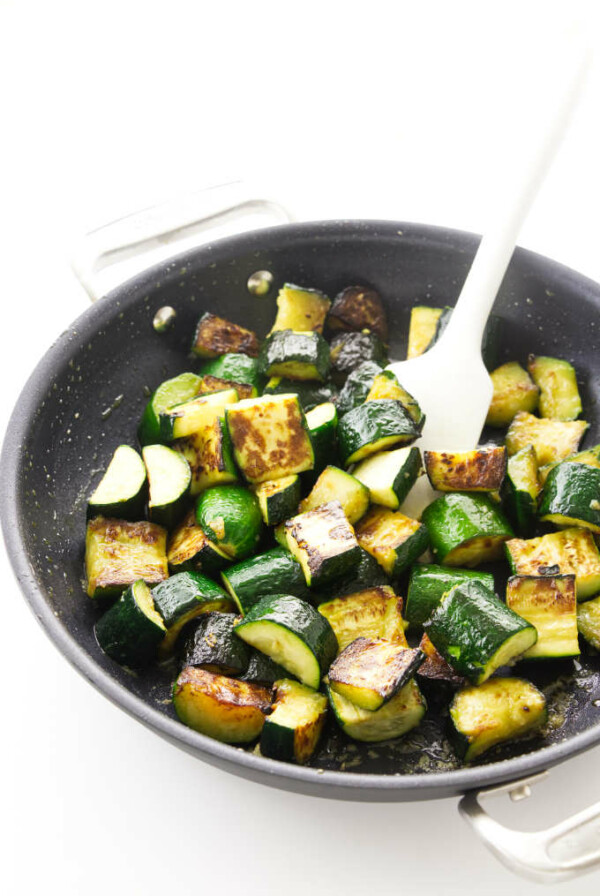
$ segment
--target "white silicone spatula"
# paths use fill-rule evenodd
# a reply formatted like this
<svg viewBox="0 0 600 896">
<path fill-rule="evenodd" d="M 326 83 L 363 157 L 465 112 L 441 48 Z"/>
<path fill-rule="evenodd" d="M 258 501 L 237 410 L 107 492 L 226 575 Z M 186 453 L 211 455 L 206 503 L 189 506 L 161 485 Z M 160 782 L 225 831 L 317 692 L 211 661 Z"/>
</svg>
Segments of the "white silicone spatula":
<svg viewBox="0 0 600 896">
<path fill-rule="evenodd" d="M 456 451 L 473 449 L 477 444 L 492 396 L 492 383 L 481 358 L 481 340 L 486 321 L 511 258 L 521 226 L 560 144 L 583 86 L 589 62 L 589 53 L 580 52 L 563 79 L 560 92 L 554 95 L 552 109 L 544 125 L 524 149 L 524 164 L 515 175 L 506 207 L 483 237 L 447 327 L 438 342 L 422 356 L 390 365 L 402 386 L 416 398 L 427 417 L 421 438 L 416 444 L 422 449 Z M 402 512 L 416 517 L 435 495 L 424 476 L 414 488 L 402 508 Z"/>
</svg>

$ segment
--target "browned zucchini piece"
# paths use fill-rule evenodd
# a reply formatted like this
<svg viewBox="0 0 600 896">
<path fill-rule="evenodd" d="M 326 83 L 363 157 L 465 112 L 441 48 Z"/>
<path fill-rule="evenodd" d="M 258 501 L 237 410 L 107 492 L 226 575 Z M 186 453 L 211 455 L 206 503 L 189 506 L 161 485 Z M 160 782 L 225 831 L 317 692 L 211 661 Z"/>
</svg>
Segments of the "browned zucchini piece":
<svg viewBox="0 0 600 896">
<path fill-rule="evenodd" d="M 395 374 L 390 370 L 384 370 L 377 374 L 367 395 L 366 401 L 372 401 L 386 399 L 399 400 L 417 425 L 421 424 L 423 420 L 423 413 L 415 398 L 401 386 Z"/>
<path fill-rule="evenodd" d="M 330 686 L 334 691 L 361 708 L 374 712 L 394 696 L 414 675 L 424 657 L 420 650 L 412 649 L 384 639 L 374 639 L 359 637 L 346 647 L 333 662 L 329 670 L 328 677 Z"/>
<path fill-rule="evenodd" d="M 501 427 L 508 426 L 518 412 L 533 412 L 537 407 L 539 394 L 539 390 L 523 367 L 517 362 L 508 362 L 495 369 L 490 375 L 493 386 L 493 395 L 486 419 L 486 424 L 495 427 Z"/>
<path fill-rule="evenodd" d="M 534 447 L 540 467 L 563 460 L 576 451 L 580 441 L 589 425 L 586 421 L 562 421 L 536 417 L 526 412 L 518 412 L 514 418 L 511 424 L 506 437 L 506 445 L 510 456 L 530 444 Z"/>
<path fill-rule="evenodd" d="M 163 527 L 146 521 L 132 523 L 120 520 L 97 517 L 88 522 L 87 528 L 85 557 L 88 595 L 93 598 L 118 596 L 124 589 L 141 578 L 150 586 L 168 578 L 168 569 L 166 551 L 167 532 Z"/>
<path fill-rule="evenodd" d="M 260 685 L 234 679 L 199 668 L 190 666 L 183 669 L 174 685 L 173 704 L 179 719 L 190 728 L 225 743 L 246 743 L 258 737 L 261 732 L 265 718 L 271 707 L 272 694 L 271 689 Z"/>
<path fill-rule="evenodd" d="M 194 496 L 213 486 L 235 483 L 239 477 L 233 458 L 232 446 L 227 428 L 222 418 L 215 418 L 203 430 L 194 433 L 173 443 L 173 448 L 185 457 L 190 467 L 192 476 L 190 494 Z"/>
<path fill-rule="evenodd" d="M 506 594 L 506 605 L 520 616 L 534 625 L 538 633 L 538 641 L 523 654 L 524 659 L 554 658 L 578 656 L 580 652 L 578 640 L 575 575 L 563 575 L 553 576 L 544 576 L 513 576 L 508 580 Z"/>
<path fill-rule="evenodd" d="M 327 319 L 330 330 L 359 331 L 367 329 L 378 335 L 383 342 L 387 342 L 388 336 L 388 326 L 386 313 L 381 297 L 375 289 L 359 286 L 349 286 L 340 292 L 335 298 Z"/>
<path fill-rule="evenodd" d="M 424 451 L 424 460 L 427 474 L 433 488 L 443 492 L 456 491 L 491 492 L 499 489 L 504 479 L 507 463 L 507 451 L 505 447 L 489 446 L 461 452 Z"/>
<path fill-rule="evenodd" d="M 255 333 L 236 324 L 215 315 L 210 312 L 206 312 L 200 317 L 192 347 L 193 354 L 205 358 L 214 358 L 227 353 L 236 353 L 245 354 L 251 357 L 257 357 L 259 352 L 259 341 Z"/>
<path fill-rule="evenodd" d="M 353 529 L 345 515 L 341 503 L 335 500 L 321 505 L 317 509 L 299 514 L 285 523 L 285 529 L 288 549 L 301 564 L 308 587 L 317 586 L 333 580 L 348 573 L 357 565 L 360 558 L 359 546 Z"/>
<path fill-rule="evenodd" d="M 306 332 L 313 331 L 322 334 L 326 316 L 331 304 L 330 299 L 324 294 L 316 289 L 300 287 L 286 282 L 278 294 L 277 301 L 278 312 L 271 332 L 289 329 L 300 332 Z"/>
<path fill-rule="evenodd" d="M 404 622 L 402 617 L 403 601 L 389 586 L 376 586 L 335 598 L 319 605 L 318 610 L 329 622 L 335 633 L 340 650 L 343 650 L 358 637 L 375 638 L 383 638 L 389 641 L 395 641 L 403 646 L 408 647 L 404 631 Z"/>
<path fill-rule="evenodd" d="M 202 528 L 196 522 L 195 510 L 193 508 L 171 535 L 168 544 L 167 555 L 168 563 L 172 570 L 176 572 L 188 570 L 202 570 L 211 574 L 221 569 L 231 561 L 228 555 L 219 547 L 208 539 Z"/>
<path fill-rule="evenodd" d="M 564 575 L 575 575 L 577 596 L 578 601 L 586 600 L 600 592 L 600 554 L 590 530 L 578 528 L 569 528 L 529 540 L 513 539 L 506 542 L 507 556 L 513 573 L 520 576 L 557 574 Z"/>
<path fill-rule="evenodd" d="M 260 747 L 262 755 L 283 761 L 293 761 L 299 764 L 307 762 L 315 751 L 325 723 L 328 705 L 326 696 L 303 684 L 286 678 L 275 682 L 276 694 L 272 711 L 266 718 L 261 737 Z"/>
<path fill-rule="evenodd" d="M 448 663 L 436 649 L 426 633 L 423 633 L 421 640 L 419 644 L 419 648 L 425 656 L 424 660 L 417 670 L 418 677 L 430 680 L 447 683 L 451 685 L 461 687 L 467 684 L 467 680 L 456 672 Z"/>
<path fill-rule="evenodd" d="M 413 358 L 423 354 L 429 348 L 433 341 L 436 334 L 439 320 L 443 312 L 443 308 L 435 308 L 424 306 L 416 306 L 411 309 L 408 340 L 407 359 Z"/>
<path fill-rule="evenodd" d="M 378 336 L 370 331 L 346 332 L 339 333 L 332 339 L 330 347 L 331 376 L 338 385 L 342 386 L 350 373 L 362 364 L 368 361 L 377 363 L 382 366 L 388 363 L 387 350 Z"/>
<path fill-rule="evenodd" d="M 532 355 L 528 358 L 528 370 L 535 384 L 540 388 L 539 411 L 542 417 L 565 421 L 575 420 L 580 414 L 582 410 L 582 405 L 577 383 L 575 371 L 572 365 L 566 360 Z"/>
<path fill-rule="evenodd" d="M 425 550 L 429 544 L 429 535 L 425 526 L 418 521 L 384 507 L 373 506 L 357 525 L 356 534 L 360 546 L 374 557 L 388 575 L 396 576 L 409 567 Z"/>
<path fill-rule="evenodd" d="M 200 394 L 208 394 L 223 391 L 229 389 L 234 389 L 240 399 L 251 398 L 257 396 L 257 390 L 252 384 L 248 383 L 236 382 L 207 374 L 202 377 L 200 389 Z"/>
</svg>

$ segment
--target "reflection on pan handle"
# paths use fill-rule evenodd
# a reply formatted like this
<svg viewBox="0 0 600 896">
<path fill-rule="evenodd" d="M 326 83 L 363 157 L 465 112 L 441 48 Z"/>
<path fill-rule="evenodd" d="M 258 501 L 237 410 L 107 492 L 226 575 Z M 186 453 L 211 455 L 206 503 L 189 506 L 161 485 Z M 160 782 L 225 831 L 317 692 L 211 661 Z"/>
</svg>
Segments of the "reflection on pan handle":
<svg viewBox="0 0 600 896">
<path fill-rule="evenodd" d="M 600 867 L 600 802 L 547 829 L 533 832 L 526 832 L 511 830 L 496 821 L 481 807 L 480 798 L 507 792 L 514 801 L 530 796 L 530 784 L 538 782 L 547 776 L 547 771 L 500 786 L 467 793 L 459 803 L 459 811 L 471 824 L 484 843 L 504 865 L 514 872 L 524 877 L 546 883 L 564 880 Z"/>
<path fill-rule="evenodd" d="M 247 218 L 251 228 L 291 222 L 292 216 L 282 205 L 267 199 L 257 199 L 248 186 L 240 182 L 234 182 L 189 194 L 182 198 L 149 208 L 117 220 L 88 234 L 77 248 L 72 261 L 73 270 L 93 302 L 106 293 L 106 285 L 102 285 L 101 272 L 114 265 L 126 266 L 122 263 L 152 252 L 150 261 L 145 266 L 170 257 L 197 243 L 186 242 L 202 233 L 211 238 L 231 234 L 233 224 Z M 119 283 L 133 274 L 121 275 Z M 227 232 L 220 232 L 225 225 L 229 228 Z"/>
</svg>

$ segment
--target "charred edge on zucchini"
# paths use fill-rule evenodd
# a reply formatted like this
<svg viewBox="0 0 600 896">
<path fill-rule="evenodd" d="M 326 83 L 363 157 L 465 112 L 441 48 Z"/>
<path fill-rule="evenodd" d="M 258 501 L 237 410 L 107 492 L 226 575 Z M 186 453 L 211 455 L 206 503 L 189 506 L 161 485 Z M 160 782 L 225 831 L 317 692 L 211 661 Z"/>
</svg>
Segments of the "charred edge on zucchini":
<svg viewBox="0 0 600 896">
<path fill-rule="evenodd" d="M 348 572 L 357 565 L 359 558 L 359 545 L 352 527 L 345 516 L 341 503 L 336 500 L 322 505 L 317 509 L 300 514 L 285 523 L 285 528 L 288 548 L 300 563 L 304 572 L 307 585 L 316 587 Z"/>
<path fill-rule="evenodd" d="M 167 557 L 169 565 L 173 571 L 204 570 L 212 574 L 220 570 L 230 562 L 228 555 L 212 542 L 208 538 L 202 529 L 196 522 L 195 510 L 191 509 L 180 525 L 174 530 L 169 539 Z"/>
<path fill-rule="evenodd" d="M 172 447 L 184 456 L 190 466 L 192 479 L 191 480 L 190 494 L 194 496 L 216 485 L 235 483 L 239 477 L 233 458 L 233 450 L 227 427 L 222 419 L 215 419 L 207 429 L 175 442 Z"/>
<path fill-rule="evenodd" d="M 88 522 L 86 540 L 87 594 L 93 598 L 118 596 L 126 587 L 141 579 L 151 585 L 168 578 L 166 550 L 166 531 L 158 525 L 147 522 L 131 523 L 127 521 L 98 517 Z"/>
<path fill-rule="evenodd" d="M 332 331 L 360 331 L 364 329 L 372 330 L 385 344 L 388 338 L 388 326 L 385 308 L 378 292 L 373 288 L 358 286 L 348 286 L 335 297 L 327 319 L 328 328 Z"/>
<path fill-rule="evenodd" d="M 263 520 L 266 525 L 273 526 L 285 521 L 297 512 L 301 494 L 300 485 L 300 480 L 297 474 L 274 480 L 268 480 L 258 485 L 254 489 L 259 505 Z"/>
<path fill-rule="evenodd" d="M 215 358 L 226 353 L 239 353 L 257 357 L 259 352 L 259 342 L 255 333 L 207 311 L 199 320 L 192 348 L 193 354 L 206 358 Z"/>
<path fill-rule="evenodd" d="M 426 633 L 423 633 L 419 646 L 420 651 L 424 654 L 424 660 L 417 670 L 417 675 L 419 679 L 424 679 L 438 682 L 442 682 L 453 687 L 462 687 L 468 683 L 464 676 L 458 674 L 449 664 L 436 649 Z"/>
<path fill-rule="evenodd" d="M 152 589 L 152 596 L 156 609 L 161 615 L 167 629 L 166 635 L 159 648 L 159 654 L 162 659 L 170 656 L 180 632 L 185 625 L 199 615 L 213 611 L 233 611 L 233 603 L 223 590 L 210 579 L 198 572 L 188 571 L 175 574 Z"/>
<path fill-rule="evenodd" d="M 359 637 L 351 643 L 342 651 L 329 668 L 328 677 L 330 688 L 363 709 L 375 711 L 392 698 L 414 675 L 425 657 L 419 649 L 412 649 L 388 640 Z"/>
<path fill-rule="evenodd" d="M 236 676 L 242 675 L 248 667 L 250 656 L 250 650 L 244 642 L 234 634 L 234 627 L 241 619 L 232 613 L 210 612 L 200 616 L 197 620 L 187 627 L 181 639 L 181 646 L 178 645 L 178 652 L 184 667 L 192 666 L 204 668 L 213 673 Z"/>
<path fill-rule="evenodd" d="M 260 747 L 262 755 L 279 760 L 304 764 L 309 760 L 315 751 L 324 727 L 328 705 L 326 696 L 297 682 L 285 679 L 276 682 L 275 698 L 272 712 L 267 718 L 262 731 Z"/>
<path fill-rule="evenodd" d="M 429 543 L 429 534 L 425 525 L 402 514 L 385 508 L 374 506 L 357 526 L 356 533 L 360 546 L 374 557 L 388 575 L 395 577 L 399 575 L 415 561 L 425 550 Z"/>
<path fill-rule="evenodd" d="M 402 615 L 403 603 L 390 586 L 374 586 L 319 604 L 318 610 L 329 622 L 337 638 L 339 648 L 342 652 L 348 645 L 361 636 L 374 639 L 383 638 L 389 641 L 394 641 L 407 648 Z"/>
<path fill-rule="evenodd" d="M 360 708 L 336 692 L 328 684 L 326 688 L 329 700 L 337 722 L 346 735 L 353 739 L 364 742 L 379 742 L 399 737 L 418 725 L 426 712 L 427 704 L 415 681 L 411 679 L 391 700 L 374 712 Z"/>
<path fill-rule="evenodd" d="M 499 490 L 504 479 L 507 465 L 507 452 L 505 447 L 490 446 L 464 452 L 448 452 L 425 450 L 424 461 L 427 474 L 433 488 L 439 491 L 462 491 L 489 492 Z"/>
<path fill-rule="evenodd" d="M 507 557 L 513 573 L 519 575 L 541 575 L 548 574 L 575 575 L 577 596 L 578 601 L 589 599 L 600 591 L 600 555 L 592 534 L 588 529 L 570 528 L 528 540 L 512 539 L 506 542 Z"/>
</svg>

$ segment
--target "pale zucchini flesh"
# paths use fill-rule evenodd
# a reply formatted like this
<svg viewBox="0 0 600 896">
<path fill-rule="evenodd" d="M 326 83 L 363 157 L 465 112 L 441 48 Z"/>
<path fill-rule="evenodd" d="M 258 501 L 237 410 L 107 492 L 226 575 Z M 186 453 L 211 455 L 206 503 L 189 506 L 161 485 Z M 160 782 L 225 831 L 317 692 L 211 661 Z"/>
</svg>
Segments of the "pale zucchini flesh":
<svg viewBox="0 0 600 896">
<path fill-rule="evenodd" d="M 523 659 L 553 658 L 578 656 L 580 652 L 578 640 L 577 621 L 577 605 L 574 575 L 563 576 L 513 576 L 508 580 L 506 594 L 506 605 L 536 628 L 538 635 L 537 642 L 523 654 Z"/>
<path fill-rule="evenodd" d="M 351 524 L 355 524 L 367 511 L 370 501 L 369 489 L 353 475 L 332 465 L 326 467 L 320 475 L 308 496 L 300 502 L 298 509 L 301 513 L 315 509 L 333 500 L 339 501 L 348 520 Z"/>
<path fill-rule="evenodd" d="M 403 447 L 394 450 L 381 452 L 365 459 L 357 464 L 352 471 L 353 476 L 365 485 L 368 489 L 373 503 L 394 510 L 398 510 L 422 471 L 421 457 L 419 449 L 415 447 Z"/>
<path fill-rule="evenodd" d="M 328 676 L 330 688 L 361 708 L 375 711 L 392 698 L 409 679 L 413 677 L 424 657 L 420 650 L 405 647 L 398 643 L 382 639 L 359 637 L 348 645 L 333 662 L 329 669 Z"/>
<path fill-rule="evenodd" d="M 415 681 L 411 679 L 391 700 L 374 712 L 363 709 L 327 687 L 328 696 L 337 721 L 344 732 L 353 739 L 365 742 L 379 742 L 399 737 L 418 725 L 425 714 L 427 706 L 424 698 Z"/>
<path fill-rule="evenodd" d="M 530 444 L 535 448 L 538 462 L 540 466 L 561 461 L 577 451 L 580 442 L 589 424 L 584 421 L 562 421 L 536 417 L 530 413 L 519 412 L 514 418 L 509 428 L 506 438 L 506 445 L 509 455 L 513 455 Z"/>
<path fill-rule="evenodd" d="M 508 362 L 495 369 L 490 375 L 493 387 L 493 395 L 486 419 L 486 424 L 495 427 L 504 427 L 510 424 L 518 412 L 534 412 L 537 406 L 539 395 L 539 390 L 523 367 L 516 362 Z"/>
<path fill-rule="evenodd" d="M 404 622 L 402 616 L 402 598 L 397 596 L 390 586 L 375 586 L 319 604 L 318 610 L 329 622 L 336 635 L 340 651 L 344 649 L 358 637 L 375 638 L 384 638 L 390 641 L 396 641 L 407 648 Z"/>
<path fill-rule="evenodd" d="M 577 596 L 578 601 L 586 600 L 600 592 L 600 555 L 592 534 L 589 530 L 578 528 L 570 528 L 527 540 L 513 539 L 506 542 L 507 555 L 513 573 L 519 575 L 542 575 L 547 574 L 548 569 L 556 569 L 559 575 L 575 575 Z"/>
</svg>

